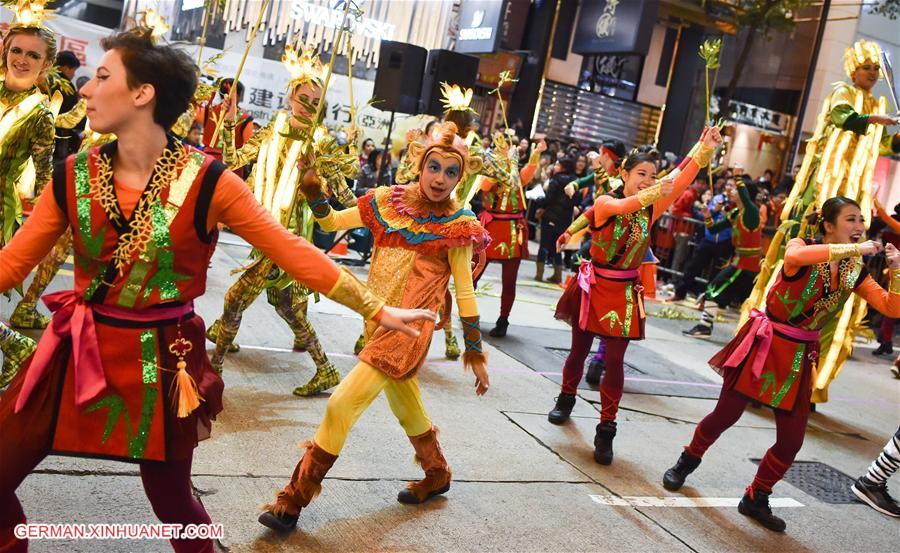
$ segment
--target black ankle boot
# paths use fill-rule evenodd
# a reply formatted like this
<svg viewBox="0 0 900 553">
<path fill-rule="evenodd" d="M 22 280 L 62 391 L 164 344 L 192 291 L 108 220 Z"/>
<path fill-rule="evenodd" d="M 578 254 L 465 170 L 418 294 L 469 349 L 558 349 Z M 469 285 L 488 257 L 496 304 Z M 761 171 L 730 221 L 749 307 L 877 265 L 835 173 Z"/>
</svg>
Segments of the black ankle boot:
<svg viewBox="0 0 900 553">
<path fill-rule="evenodd" d="M 737 508 L 740 513 L 756 520 L 763 526 L 771 531 L 780 532 L 785 531 L 786 525 L 785 521 L 777 516 L 773 515 L 769 503 L 769 497 L 771 493 L 758 490 L 747 489 Z"/>
<path fill-rule="evenodd" d="M 278 532 L 286 533 L 292 531 L 296 526 L 300 515 L 291 515 L 285 514 L 277 515 L 269 511 L 263 511 L 258 518 L 258 522 L 267 527 Z"/>
<path fill-rule="evenodd" d="M 594 442 L 595 447 L 594 456 L 596 462 L 603 465 L 611 465 L 613 458 L 613 449 L 612 445 L 616 432 L 617 423 L 608 421 L 597 424 Z"/>
<path fill-rule="evenodd" d="M 667 470 L 664 475 L 663 480 L 664 488 L 670 491 L 677 491 L 682 487 L 687 476 L 693 472 L 699 465 L 702 459 L 688 454 L 687 451 L 683 451 L 680 456 L 675 465 Z"/>
<path fill-rule="evenodd" d="M 555 408 L 548 413 L 548 421 L 554 424 L 559 425 L 563 424 L 567 419 L 568 421 L 576 400 L 575 394 L 560 393 L 556 400 Z"/>
<path fill-rule="evenodd" d="M 489 333 L 490 336 L 495 337 L 506 337 L 507 331 L 509 324 L 508 318 L 500 316 L 496 322 L 495 326 Z"/>
<path fill-rule="evenodd" d="M 872 355 L 878 356 L 881 355 L 892 355 L 893 351 L 892 342 L 882 342 L 876 350 L 872 351 Z"/>
</svg>

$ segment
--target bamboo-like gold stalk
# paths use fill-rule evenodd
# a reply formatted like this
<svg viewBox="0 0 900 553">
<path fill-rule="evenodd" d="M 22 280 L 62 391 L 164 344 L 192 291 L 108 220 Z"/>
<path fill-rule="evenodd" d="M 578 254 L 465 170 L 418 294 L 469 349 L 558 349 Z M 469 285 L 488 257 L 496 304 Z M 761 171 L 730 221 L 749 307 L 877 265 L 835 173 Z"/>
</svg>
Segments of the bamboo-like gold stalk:
<svg viewBox="0 0 900 553">
<path fill-rule="evenodd" d="M 201 65 L 203 48 L 204 48 L 207 35 L 208 24 L 210 15 L 209 9 L 205 8 L 204 13 L 203 25 L 201 37 L 199 43 L 197 62 L 198 67 Z"/>
<path fill-rule="evenodd" d="M 256 35 L 262 23 L 263 16 L 269 5 L 269 0 L 263 0 L 263 4 L 259 12 L 256 23 L 248 40 L 247 46 L 241 60 L 234 78 L 235 86 L 230 87 L 226 105 L 230 105 L 234 98 L 237 88 L 236 84 L 239 79 Z M 225 114 L 222 114 L 217 123 L 215 131 L 209 144 L 217 144 L 218 137 L 225 119 Z"/>
</svg>

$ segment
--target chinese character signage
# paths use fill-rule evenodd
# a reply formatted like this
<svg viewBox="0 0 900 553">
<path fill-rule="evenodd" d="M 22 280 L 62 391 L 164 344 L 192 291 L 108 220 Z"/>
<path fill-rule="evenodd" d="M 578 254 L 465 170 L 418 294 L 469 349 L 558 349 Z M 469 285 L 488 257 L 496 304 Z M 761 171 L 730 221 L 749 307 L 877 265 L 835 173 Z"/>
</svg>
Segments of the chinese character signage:
<svg viewBox="0 0 900 553">
<path fill-rule="evenodd" d="M 459 15 L 459 27 L 455 51 L 462 53 L 492 53 L 496 51 L 503 29 L 501 23 L 506 10 L 507 0 L 466 0 L 461 5 Z"/>
<path fill-rule="evenodd" d="M 633 54 L 646 55 L 648 51 L 653 27 L 656 21 L 659 0 L 594 0 L 589 2 L 582 2 L 572 47 L 572 52 L 580 54 Z"/>
</svg>

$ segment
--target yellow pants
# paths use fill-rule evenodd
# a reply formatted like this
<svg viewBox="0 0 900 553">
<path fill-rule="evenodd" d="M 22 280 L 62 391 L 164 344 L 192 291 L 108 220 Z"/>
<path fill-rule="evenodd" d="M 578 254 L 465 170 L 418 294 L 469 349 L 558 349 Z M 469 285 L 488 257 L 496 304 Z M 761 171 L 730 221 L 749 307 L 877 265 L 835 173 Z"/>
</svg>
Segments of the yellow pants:
<svg viewBox="0 0 900 553">
<path fill-rule="evenodd" d="M 327 404 L 325 416 L 315 436 L 315 442 L 328 453 L 336 456 L 340 454 L 350 430 L 360 416 L 383 390 L 391 409 L 408 436 L 418 436 L 430 430 L 432 423 L 422 404 L 419 387 L 416 376 L 401 380 L 393 379 L 374 367 L 364 362 L 359 362 L 341 382 L 332 394 Z"/>
</svg>

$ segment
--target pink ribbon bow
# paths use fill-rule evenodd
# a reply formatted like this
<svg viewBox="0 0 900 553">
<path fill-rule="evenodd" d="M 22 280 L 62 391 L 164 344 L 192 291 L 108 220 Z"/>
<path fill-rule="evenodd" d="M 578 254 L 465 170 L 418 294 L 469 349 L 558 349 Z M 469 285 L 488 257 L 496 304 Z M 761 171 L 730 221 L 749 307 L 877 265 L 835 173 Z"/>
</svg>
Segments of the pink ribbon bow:
<svg viewBox="0 0 900 553">
<path fill-rule="evenodd" d="M 14 409 L 17 414 L 22 410 L 36 386 L 48 373 L 53 356 L 62 342 L 70 336 L 72 340 L 75 394 L 76 405 L 82 406 L 105 390 L 106 384 L 91 306 L 85 302 L 83 297 L 72 290 L 65 290 L 44 296 L 43 301 L 53 313 L 52 322 L 43 335 L 34 354 Z"/>
<path fill-rule="evenodd" d="M 803 329 L 775 321 L 771 321 L 764 312 L 754 308 L 750 314 L 750 328 L 741 341 L 728 357 L 724 364 L 724 368 L 737 368 L 746 359 L 757 340 L 759 345 L 751 367 L 754 381 L 760 377 L 772 343 L 774 329 L 791 338 L 806 342 L 816 342 L 820 333 L 816 330 L 809 330 Z"/>
</svg>

